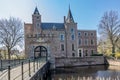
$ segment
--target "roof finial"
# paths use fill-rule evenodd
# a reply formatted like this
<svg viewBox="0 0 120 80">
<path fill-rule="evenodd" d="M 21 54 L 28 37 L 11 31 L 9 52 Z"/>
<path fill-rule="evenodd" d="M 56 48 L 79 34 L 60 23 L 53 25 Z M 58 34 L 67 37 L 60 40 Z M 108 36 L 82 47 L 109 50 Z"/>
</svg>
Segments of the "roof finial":
<svg viewBox="0 0 120 80">
<path fill-rule="evenodd" d="M 69 11 L 70 9 L 70 2 L 69 4 Z"/>
<path fill-rule="evenodd" d="M 38 12 L 37 5 L 34 12 L 34 14 L 38 14 L 39 16 L 39 10 Z"/>
<path fill-rule="evenodd" d="M 71 12 L 70 5 L 69 3 L 69 9 L 67 19 L 66 21 L 70 23 L 70 22 L 74 22 L 74 20 Z"/>
</svg>

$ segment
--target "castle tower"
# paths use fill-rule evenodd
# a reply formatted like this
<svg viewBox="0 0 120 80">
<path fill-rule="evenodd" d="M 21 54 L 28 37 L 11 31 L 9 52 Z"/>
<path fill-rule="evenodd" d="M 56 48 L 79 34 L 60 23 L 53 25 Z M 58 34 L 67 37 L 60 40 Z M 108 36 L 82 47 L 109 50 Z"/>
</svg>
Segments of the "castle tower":
<svg viewBox="0 0 120 80">
<path fill-rule="evenodd" d="M 77 57 L 78 56 L 77 47 L 78 49 L 77 40 L 77 23 L 74 22 L 74 21 L 70 7 L 69 5 L 69 8 L 67 18 L 64 18 L 64 22 L 66 35 L 66 52 L 68 57 Z"/>
<path fill-rule="evenodd" d="M 41 32 L 41 16 L 37 8 L 38 7 L 36 7 L 32 16 L 33 29 L 34 33 L 37 34 Z"/>
</svg>

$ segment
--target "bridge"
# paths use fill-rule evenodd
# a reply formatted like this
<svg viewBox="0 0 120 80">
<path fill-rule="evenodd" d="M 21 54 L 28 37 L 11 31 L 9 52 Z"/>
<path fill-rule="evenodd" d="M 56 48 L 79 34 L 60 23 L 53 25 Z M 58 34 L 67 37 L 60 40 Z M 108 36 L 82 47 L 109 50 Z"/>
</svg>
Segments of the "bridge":
<svg viewBox="0 0 120 80">
<path fill-rule="evenodd" d="M 46 74 L 48 71 L 50 67 L 50 62 L 49 64 L 47 50 L 44 46 L 37 46 L 34 50 L 34 58 L 25 59 L 21 60 L 20 59 L 18 60 L 1 60 L 0 63 L 0 80 L 43 80 L 43 77 L 47 75 Z"/>
<path fill-rule="evenodd" d="M 0 72 L 0 80 L 40 80 L 41 77 L 41 80 L 42 80 L 43 76 L 45 75 L 49 68 L 49 62 L 44 58 L 40 59 L 42 58 L 37 58 L 39 59 L 27 59 L 23 60 L 20 62 L 16 61 L 16 63 L 15 61 L 13 66 L 13 63 L 12 63 L 8 65 L 4 64 L 3 65 L 5 66 L 0 68 L 1 69 Z"/>
</svg>

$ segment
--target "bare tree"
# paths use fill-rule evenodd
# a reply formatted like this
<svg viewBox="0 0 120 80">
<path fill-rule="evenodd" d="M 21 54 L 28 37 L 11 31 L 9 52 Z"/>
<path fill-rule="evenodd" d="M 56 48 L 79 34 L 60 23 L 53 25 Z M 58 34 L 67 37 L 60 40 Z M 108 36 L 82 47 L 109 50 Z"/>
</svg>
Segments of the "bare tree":
<svg viewBox="0 0 120 80">
<path fill-rule="evenodd" d="M 21 20 L 20 20 L 17 18 L 10 17 L 9 19 L 1 19 L 0 22 L 0 40 L 1 44 L 3 44 L 6 48 L 8 52 L 8 59 L 10 59 L 11 50 L 18 45 L 20 45 L 22 43 L 23 37 L 23 28 Z"/>
<path fill-rule="evenodd" d="M 120 38 L 120 21 L 118 17 L 118 13 L 115 11 L 111 11 L 109 12 L 105 12 L 100 22 L 99 27 L 99 31 L 100 35 L 104 35 L 105 37 L 109 39 L 112 46 L 112 53 L 115 53 L 115 48 L 116 44 Z"/>
</svg>

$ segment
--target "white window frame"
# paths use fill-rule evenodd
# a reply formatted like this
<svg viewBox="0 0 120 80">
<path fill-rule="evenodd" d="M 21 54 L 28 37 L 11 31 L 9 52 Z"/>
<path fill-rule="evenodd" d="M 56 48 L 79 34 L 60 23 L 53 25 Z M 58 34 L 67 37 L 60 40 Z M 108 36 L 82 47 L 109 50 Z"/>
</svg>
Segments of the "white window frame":
<svg viewBox="0 0 120 80">
<path fill-rule="evenodd" d="M 64 34 L 60 34 L 60 40 L 63 41 L 65 40 L 65 38 Z"/>
</svg>

